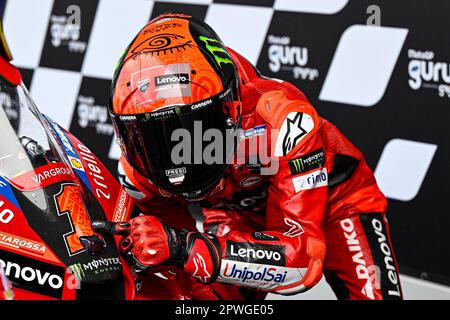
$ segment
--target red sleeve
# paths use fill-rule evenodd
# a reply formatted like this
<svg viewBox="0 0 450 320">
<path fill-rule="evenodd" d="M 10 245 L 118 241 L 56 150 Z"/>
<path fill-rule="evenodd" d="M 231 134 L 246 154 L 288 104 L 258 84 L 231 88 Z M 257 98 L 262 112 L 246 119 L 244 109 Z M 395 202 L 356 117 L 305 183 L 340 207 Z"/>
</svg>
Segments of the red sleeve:
<svg viewBox="0 0 450 320">
<path fill-rule="evenodd" d="M 320 120 L 312 107 L 304 102 L 292 101 L 279 101 L 283 96 L 275 102 L 285 105 L 277 115 L 280 120 L 270 123 L 272 129 L 280 129 L 276 142 L 284 143 L 284 148 L 279 158 L 279 170 L 270 179 L 266 213 L 265 231 L 252 233 L 232 231 L 215 239 L 220 257 L 217 275 L 217 281 L 262 289 L 282 294 L 293 294 L 304 291 L 316 284 L 322 276 L 322 266 L 325 254 L 325 245 L 323 229 L 324 214 L 327 201 L 327 190 L 328 180 L 324 146 L 319 130 Z M 292 128 L 286 130 L 286 120 L 301 130 L 294 134 Z M 304 133 L 299 133 L 304 126 Z"/>
</svg>

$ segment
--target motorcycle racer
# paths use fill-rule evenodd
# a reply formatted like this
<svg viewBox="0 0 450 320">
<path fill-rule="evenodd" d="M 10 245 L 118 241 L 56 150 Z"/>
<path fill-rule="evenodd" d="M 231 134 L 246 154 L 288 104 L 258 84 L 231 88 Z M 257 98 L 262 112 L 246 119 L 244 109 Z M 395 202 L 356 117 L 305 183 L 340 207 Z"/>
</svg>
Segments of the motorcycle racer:
<svg viewBox="0 0 450 320">
<path fill-rule="evenodd" d="M 156 18 L 143 28 L 128 47 L 119 62 L 113 79 L 110 112 L 122 153 L 119 170 L 123 185 L 142 213 L 125 226 L 102 222 L 96 222 L 96 229 L 116 233 L 126 233 L 120 247 L 140 271 L 163 267 L 175 267 L 204 284 L 219 282 L 284 294 L 294 294 L 308 290 L 320 280 L 323 273 L 339 299 L 402 299 L 399 276 L 386 218 L 387 202 L 361 152 L 333 125 L 319 116 L 302 92 L 287 82 L 264 77 L 244 58 L 223 44 L 218 35 L 205 23 L 186 15 L 168 14 Z M 194 205 L 201 207 L 204 217 L 202 233 L 195 230 L 188 210 Z M 216 145 L 212 153 L 210 142 L 219 138 L 211 132 L 219 132 L 223 143 Z M 230 288 L 217 286 L 219 295 Z M 205 157 L 207 150 L 216 161 Z M 198 143 L 199 131 L 202 142 Z"/>
</svg>

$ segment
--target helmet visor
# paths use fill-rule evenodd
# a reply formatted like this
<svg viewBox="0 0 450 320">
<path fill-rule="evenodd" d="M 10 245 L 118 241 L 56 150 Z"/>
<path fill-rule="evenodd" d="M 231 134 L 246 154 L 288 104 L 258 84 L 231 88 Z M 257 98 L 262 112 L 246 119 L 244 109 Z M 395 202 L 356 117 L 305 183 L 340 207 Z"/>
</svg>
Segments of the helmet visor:
<svg viewBox="0 0 450 320">
<path fill-rule="evenodd" d="M 232 114 L 236 111 L 235 103 L 240 100 L 236 95 L 233 84 L 220 93 L 212 97 L 193 104 L 169 106 L 147 113 L 119 115 L 112 114 L 113 123 L 115 124 L 116 132 L 124 156 L 133 167 L 157 185 L 173 193 L 180 194 L 196 192 L 210 188 L 222 177 L 227 165 L 232 159 L 238 140 L 237 132 L 239 116 Z"/>
</svg>

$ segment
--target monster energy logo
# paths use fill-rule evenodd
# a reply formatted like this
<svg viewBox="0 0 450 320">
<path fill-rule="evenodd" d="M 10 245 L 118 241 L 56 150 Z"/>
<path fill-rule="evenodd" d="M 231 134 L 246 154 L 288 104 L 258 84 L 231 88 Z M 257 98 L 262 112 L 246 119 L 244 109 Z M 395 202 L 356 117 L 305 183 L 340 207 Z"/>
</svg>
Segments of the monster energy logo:
<svg viewBox="0 0 450 320">
<path fill-rule="evenodd" d="M 325 161 L 325 156 L 323 150 L 319 149 L 308 154 L 302 157 L 288 161 L 290 168 L 291 172 L 293 175 L 297 174 L 317 168 L 322 167 Z"/>
<path fill-rule="evenodd" d="M 231 59 L 231 57 L 227 51 L 224 47 L 224 45 L 218 40 L 209 38 L 204 36 L 200 36 L 199 39 L 205 43 L 206 49 L 212 53 L 218 65 L 221 66 L 222 63 L 227 64 L 232 64 L 233 62 Z M 227 56 L 228 56 L 228 58 L 222 57 L 217 54 L 217 53 L 221 53 Z"/>
<path fill-rule="evenodd" d="M 81 264 L 79 263 L 69 266 L 70 271 L 73 273 L 77 280 L 81 282 L 85 277 L 85 274 L 84 269 L 83 269 Z"/>
<path fill-rule="evenodd" d="M 299 159 L 294 159 L 292 162 L 294 166 L 296 171 L 299 172 L 305 171 L 304 170 L 304 166 L 303 161 L 300 157 Z"/>
</svg>

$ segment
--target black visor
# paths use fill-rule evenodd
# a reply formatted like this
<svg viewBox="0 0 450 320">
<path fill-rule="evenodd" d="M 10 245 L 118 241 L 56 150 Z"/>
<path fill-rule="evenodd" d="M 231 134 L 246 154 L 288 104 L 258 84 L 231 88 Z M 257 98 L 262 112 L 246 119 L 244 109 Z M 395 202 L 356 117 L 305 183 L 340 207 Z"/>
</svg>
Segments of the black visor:
<svg viewBox="0 0 450 320">
<path fill-rule="evenodd" d="M 238 141 L 237 130 L 239 126 L 240 110 L 234 115 L 235 110 L 231 106 L 239 100 L 235 82 L 220 93 L 210 98 L 188 105 L 175 105 L 166 107 L 147 113 L 119 115 L 111 114 L 124 155 L 127 160 L 139 173 L 148 178 L 155 184 L 172 193 L 193 196 L 199 195 L 207 191 L 219 181 L 233 157 Z"/>
</svg>

